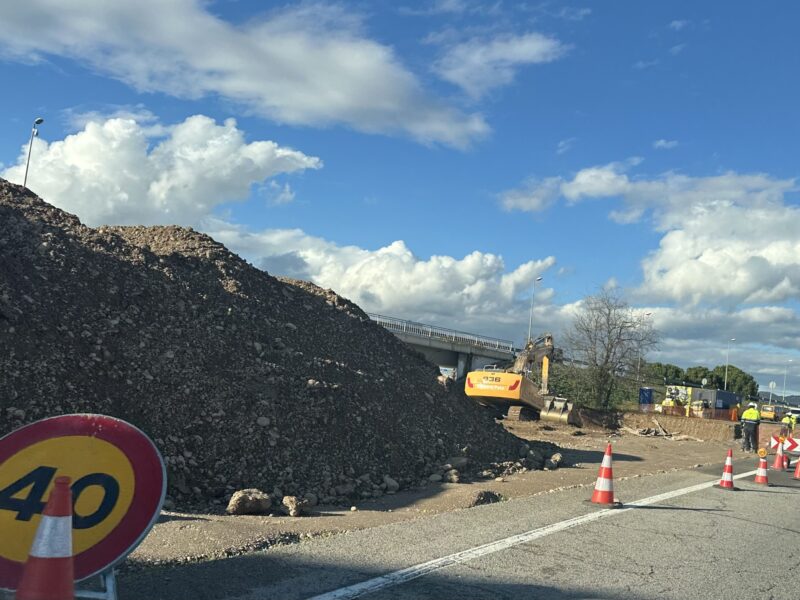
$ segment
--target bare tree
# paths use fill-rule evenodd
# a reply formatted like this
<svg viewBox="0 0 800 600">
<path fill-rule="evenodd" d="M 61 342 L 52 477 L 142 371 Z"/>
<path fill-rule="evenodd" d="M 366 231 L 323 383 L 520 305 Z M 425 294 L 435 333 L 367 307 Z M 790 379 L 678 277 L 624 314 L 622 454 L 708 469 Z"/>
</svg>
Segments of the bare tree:
<svg viewBox="0 0 800 600">
<path fill-rule="evenodd" d="M 584 375 L 590 404 L 606 409 L 612 406 L 612 398 L 621 376 L 635 374 L 638 362 L 646 352 L 657 346 L 659 337 L 650 320 L 645 318 L 645 314 L 632 308 L 616 291 L 603 289 L 595 295 L 584 299 L 565 338 L 566 344 L 574 359 L 585 364 Z"/>
</svg>

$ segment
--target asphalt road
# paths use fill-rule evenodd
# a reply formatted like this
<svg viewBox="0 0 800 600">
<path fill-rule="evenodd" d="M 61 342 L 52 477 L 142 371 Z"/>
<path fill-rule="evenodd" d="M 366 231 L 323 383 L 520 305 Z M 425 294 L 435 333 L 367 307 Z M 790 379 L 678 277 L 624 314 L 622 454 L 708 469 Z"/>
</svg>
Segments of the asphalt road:
<svg viewBox="0 0 800 600">
<path fill-rule="evenodd" d="M 390 599 L 496 599 L 543 598 L 565 600 L 589 598 L 626 599 L 797 599 L 800 595 L 800 484 L 787 473 L 769 472 L 771 488 L 751 484 L 753 476 L 735 480 L 739 491 L 726 491 L 706 485 L 720 480 L 721 465 L 615 482 L 615 491 L 626 507 L 620 510 L 603 510 L 586 502 L 592 491 L 580 488 L 448 513 L 429 518 L 317 539 L 238 558 L 125 574 L 120 580 L 120 599 L 221 600 L 294 599 L 343 600 L 347 598 Z M 737 461 L 734 475 L 755 469 L 755 461 Z"/>
</svg>

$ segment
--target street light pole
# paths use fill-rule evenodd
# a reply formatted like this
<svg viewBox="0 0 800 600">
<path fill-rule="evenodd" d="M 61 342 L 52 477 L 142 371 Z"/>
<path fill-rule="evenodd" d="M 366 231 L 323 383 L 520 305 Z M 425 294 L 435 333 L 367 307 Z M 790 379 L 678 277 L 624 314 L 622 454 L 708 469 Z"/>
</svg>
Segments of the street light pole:
<svg viewBox="0 0 800 600">
<path fill-rule="evenodd" d="M 527 341 L 529 343 L 531 342 L 532 326 L 533 311 L 535 294 L 536 283 L 544 279 L 540 276 L 534 280 L 531 301 L 529 317 L 529 327 Z"/>
<path fill-rule="evenodd" d="M 730 342 L 734 342 L 737 338 L 731 338 L 727 344 L 726 355 L 726 361 L 724 381 L 724 391 L 727 391 L 727 380 L 728 374 L 729 356 Z"/>
<path fill-rule="evenodd" d="M 636 380 L 638 386 L 640 382 L 640 374 L 641 352 L 641 348 L 639 346 L 637 356 L 637 376 Z M 642 322 L 646 318 L 653 314 L 650 312 L 645 312 L 642 318 Z"/>
<path fill-rule="evenodd" d="M 30 137 L 29 146 L 26 163 L 25 173 L 24 178 L 23 187 L 26 187 L 30 159 L 31 155 L 33 139 L 38 136 L 38 125 L 44 122 L 44 118 L 38 117 L 34 121 Z"/>
<path fill-rule="evenodd" d="M 783 404 L 786 404 L 786 383 L 788 367 L 788 363 L 794 362 L 793 361 L 793 359 L 789 359 L 786 364 L 785 367 L 784 373 L 783 390 L 783 395 L 782 393 L 783 398 L 782 400 Z"/>
</svg>

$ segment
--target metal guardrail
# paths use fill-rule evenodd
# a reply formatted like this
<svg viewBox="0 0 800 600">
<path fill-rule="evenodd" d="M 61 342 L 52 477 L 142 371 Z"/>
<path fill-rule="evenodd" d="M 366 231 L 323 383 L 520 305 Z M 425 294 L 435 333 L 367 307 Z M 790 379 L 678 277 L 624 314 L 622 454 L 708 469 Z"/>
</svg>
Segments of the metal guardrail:
<svg viewBox="0 0 800 600">
<path fill-rule="evenodd" d="M 513 342 L 508 340 L 497 339 L 420 323 L 372 313 L 367 313 L 371 319 L 390 331 L 402 333 L 424 338 L 432 338 L 461 343 L 477 347 L 503 351 L 513 354 L 515 350 Z"/>
</svg>

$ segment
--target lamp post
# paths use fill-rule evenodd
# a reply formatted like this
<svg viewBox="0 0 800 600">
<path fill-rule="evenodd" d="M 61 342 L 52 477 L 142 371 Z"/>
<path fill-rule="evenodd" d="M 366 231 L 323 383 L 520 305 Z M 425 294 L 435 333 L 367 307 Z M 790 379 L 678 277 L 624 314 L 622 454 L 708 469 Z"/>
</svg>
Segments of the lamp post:
<svg viewBox="0 0 800 600">
<path fill-rule="evenodd" d="M 637 367 L 637 376 L 636 380 L 638 386 L 640 381 L 640 374 L 641 352 L 641 347 L 638 348 Z M 652 312 L 645 312 L 642 318 L 642 322 L 646 318 L 652 315 Z"/>
<path fill-rule="evenodd" d="M 34 121 L 30 137 L 29 146 L 26 163 L 25 173 L 24 178 L 23 187 L 26 187 L 29 165 L 31 154 L 33 139 L 38 136 L 38 125 L 44 122 L 44 118 L 38 117 Z"/>
<path fill-rule="evenodd" d="M 731 338 L 727 344 L 726 355 L 726 361 L 724 381 L 724 391 L 727 391 L 727 380 L 728 374 L 729 356 L 730 342 L 734 342 L 737 338 Z"/>
<path fill-rule="evenodd" d="M 533 313 L 535 293 L 536 283 L 542 281 L 543 278 L 540 276 L 534 280 L 531 301 L 529 317 L 529 327 L 527 341 L 529 343 L 531 342 L 532 324 Z"/>
<path fill-rule="evenodd" d="M 782 396 L 783 396 L 782 400 L 783 404 L 786 404 L 786 383 L 788 367 L 788 363 L 794 362 L 793 361 L 793 359 L 788 359 L 787 363 L 786 363 L 784 371 L 783 392 Z"/>
</svg>

